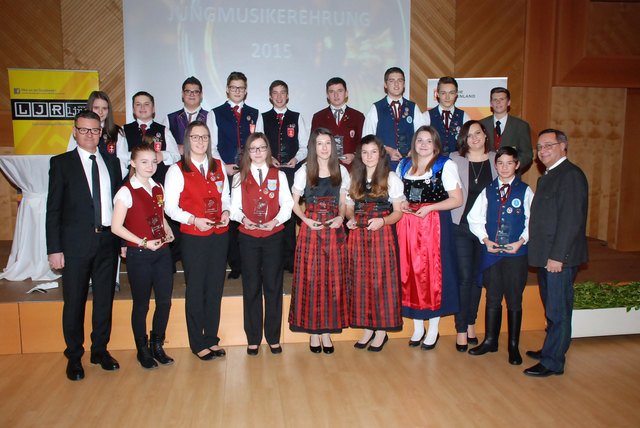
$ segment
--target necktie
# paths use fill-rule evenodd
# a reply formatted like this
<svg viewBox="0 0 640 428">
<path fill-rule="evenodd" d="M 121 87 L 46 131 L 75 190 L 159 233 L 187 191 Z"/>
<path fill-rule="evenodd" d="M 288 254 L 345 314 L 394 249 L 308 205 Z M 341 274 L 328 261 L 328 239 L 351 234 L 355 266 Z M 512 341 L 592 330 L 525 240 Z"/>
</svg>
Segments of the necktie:
<svg viewBox="0 0 640 428">
<path fill-rule="evenodd" d="M 399 121 L 400 115 L 400 105 L 399 101 L 392 101 L 391 105 L 394 112 L 395 120 L 398 121 Z"/>
<path fill-rule="evenodd" d="M 206 174 L 202 164 L 200 164 L 200 171 L 204 178 L 205 177 L 206 179 Z"/>
<path fill-rule="evenodd" d="M 277 116 L 279 122 L 279 126 L 282 126 L 283 122 L 283 119 L 284 113 L 278 113 Z"/>
<path fill-rule="evenodd" d="M 263 180 L 262 170 L 260 169 L 258 169 L 259 177 L 259 185 L 262 186 Z"/>
<path fill-rule="evenodd" d="M 143 138 L 146 134 L 147 125 L 146 124 L 142 124 L 141 123 L 140 128 L 142 132 L 142 133 Z"/>
<path fill-rule="evenodd" d="M 450 118 L 451 112 L 449 111 L 443 111 L 443 118 L 445 130 L 447 131 L 449 130 L 450 122 Z"/>
<path fill-rule="evenodd" d="M 92 195 L 94 210 L 94 224 L 95 228 L 99 228 L 102 226 L 101 213 L 101 204 L 100 183 L 99 172 L 96 157 L 95 155 L 89 155 L 92 162 Z"/>
<path fill-rule="evenodd" d="M 496 133 L 498 137 L 500 137 L 502 132 L 501 127 L 501 123 L 502 122 L 498 121 L 496 123 Z"/>
<path fill-rule="evenodd" d="M 192 123 L 191 122 L 193 118 L 196 113 L 197 112 L 187 112 L 188 118 L 188 123 Z"/>
<path fill-rule="evenodd" d="M 336 109 L 334 112 L 334 114 L 336 121 L 336 125 L 339 125 L 340 123 L 341 117 L 342 119 L 343 110 L 341 107 L 340 109 Z"/>
<path fill-rule="evenodd" d="M 508 184 L 503 184 L 500 190 L 501 198 L 501 202 L 503 203 L 507 200 L 510 190 L 510 185 Z"/>
<path fill-rule="evenodd" d="M 239 106 L 235 105 L 233 108 L 234 113 L 238 122 L 240 121 L 240 115 L 241 115 Z"/>
</svg>

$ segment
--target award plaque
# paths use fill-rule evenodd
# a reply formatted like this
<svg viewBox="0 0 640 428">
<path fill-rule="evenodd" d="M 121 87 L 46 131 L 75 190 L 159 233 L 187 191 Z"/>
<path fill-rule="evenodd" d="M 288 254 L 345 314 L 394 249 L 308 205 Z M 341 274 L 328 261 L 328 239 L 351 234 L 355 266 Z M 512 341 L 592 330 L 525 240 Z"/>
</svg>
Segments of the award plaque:
<svg viewBox="0 0 640 428">
<path fill-rule="evenodd" d="M 203 198 L 205 209 L 204 216 L 208 219 L 211 224 L 215 226 L 221 224 L 220 218 L 221 220 L 220 200 L 217 198 Z"/>
<path fill-rule="evenodd" d="M 254 208 L 253 213 L 254 223 L 262 224 L 267 221 L 268 207 L 268 203 L 261 199 L 254 199 Z"/>
<path fill-rule="evenodd" d="M 358 209 L 355 210 L 354 215 L 356 222 L 356 227 L 362 228 L 366 228 L 369 226 L 368 219 L 372 218 L 371 214 L 375 209 L 375 203 L 361 203 Z"/>
<path fill-rule="evenodd" d="M 344 137 L 342 136 L 335 136 L 334 138 L 336 143 L 337 153 L 338 157 L 342 157 L 344 154 L 344 150 L 343 145 Z"/>
<path fill-rule="evenodd" d="M 314 210 L 319 216 L 319 221 L 315 223 L 315 226 L 320 226 L 322 225 L 329 226 L 331 223 L 330 219 L 334 217 L 334 215 L 337 211 L 335 198 L 332 196 L 326 196 L 322 197 L 315 197 L 314 206 Z"/>
<path fill-rule="evenodd" d="M 507 223 L 501 223 L 497 235 L 497 246 L 494 246 L 494 248 L 498 248 L 502 250 L 511 250 L 513 247 L 508 246 L 510 239 L 510 233 L 511 225 Z"/>
<path fill-rule="evenodd" d="M 397 148 L 401 155 L 404 157 L 409 153 L 410 149 L 411 142 L 408 140 L 406 135 L 404 134 L 399 134 L 397 137 Z"/>
<path fill-rule="evenodd" d="M 158 213 L 155 213 L 149 217 L 147 217 L 147 221 L 151 229 L 151 234 L 152 232 L 153 239 L 160 239 L 164 242 L 166 240 L 166 236 L 163 219 Z"/>
</svg>

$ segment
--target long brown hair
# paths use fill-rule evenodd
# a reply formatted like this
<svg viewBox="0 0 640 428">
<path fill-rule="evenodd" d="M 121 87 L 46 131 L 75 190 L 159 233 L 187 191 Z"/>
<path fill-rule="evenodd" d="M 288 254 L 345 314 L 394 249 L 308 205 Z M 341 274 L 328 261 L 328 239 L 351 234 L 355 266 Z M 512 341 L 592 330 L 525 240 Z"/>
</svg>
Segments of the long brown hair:
<svg viewBox="0 0 640 428">
<path fill-rule="evenodd" d="M 364 199 L 367 182 L 367 178 L 366 167 L 362 160 L 362 149 L 364 145 L 371 144 L 376 144 L 379 152 L 379 159 L 371 181 L 371 191 L 369 195 L 372 198 L 379 198 L 388 195 L 388 186 L 389 164 L 383 142 L 379 137 L 370 134 L 362 138 L 356 150 L 352 169 L 351 170 L 351 182 L 349 192 L 351 199 L 355 201 Z"/>
<path fill-rule="evenodd" d="M 106 131 L 108 138 L 109 142 L 116 142 L 119 134 L 124 134 L 123 129 L 114 122 L 112 105 L 110 100 L 106 92 L 102 91 L 93 91 L 90 95 L 87 101 L 86 109 L 93 112 L 93 104 L 96 99 L 101 99 L 107 102 L 108 106 L 108 112 L 104 122 L 103 126 Z"/>
<path fill-rule="evenodd" d="M 331 180 L 332 187 L 339 187 L 342 180 L 339 161 L 338 162 L 337 149 L 335 139 L 331 131 L 326 128 L 321 127 L 313 130 L 310 136 L 308 144 L 308 150 L 306 171 L 307 175 L 307 182 L 312 190 L 314 188 L 318 185 L 319 179 L 319 165 L 317 159 L 317 148 L 316 150 L 317 137 L 321 135 L 326 135 L 330 137 L 331 141 L 331 152 L 328 164 Z"/>
<path fill-rule="evenodd" d="M 191 166 L 191 147 L 190 138 L 193 128 L 197 127 L 201 127 L 205 128 L 209 137 L 209 141 L 207 147 L 208 171 L 214 174 L 217 170 L 217 165 L 213 157 L 209 153 L 211 150 L 211 142 L 210 131 L 206 123 L 199 120 L 195 120 L 186 127 L 183 142 L 182 169 L 185 172 L 193 172 Z"/>
<path fill-rule="evenodd" d="M 438 132 L 434 127 L 423 125 L 414 132 L 411 147 L 411 155 L 412 165 L 410 171 L 410 175 L 417 175 L 418 171 L 418 159 L 419 157 L 416 150 L 416 145 L 417 137 L 420 132 L 427 132 L 431 135 L 433 142 L 433 149 L 434 149 L 432 157 L 426 167 L 425 173 L 431 169 L 442 152 L 442 143 Z"/>
<path fill-rule="evenodd" d="M 265 134 L 261 132 L 255 132 L 248 137 L 246 142 L 243 148 L 243 153 L 240 165 L 240 179 L 236 182 L 234 187 L 236 187 L 242 183 L 250 173 L 251 163 L 251 159 L 249 153 L 249 149 L 254 141 L 261 139 L 266 143 L 266 147 L 267 149 L 265 162 L 269 169 L 273 167 L 272 160 L 272 154 L 269 141 Z"/>
</svg>

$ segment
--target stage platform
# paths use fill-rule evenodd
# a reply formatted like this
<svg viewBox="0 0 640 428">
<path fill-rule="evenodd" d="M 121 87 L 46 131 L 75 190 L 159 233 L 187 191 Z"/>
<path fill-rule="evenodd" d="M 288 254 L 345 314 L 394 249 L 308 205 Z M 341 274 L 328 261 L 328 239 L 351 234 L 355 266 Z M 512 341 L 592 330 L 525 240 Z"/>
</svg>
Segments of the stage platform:
<svg viewBox="0 0 640 428">
<path fill-rule="evenodd" d="M 0 354 L 40 353 L 45 352 L 62 352 L 65 347 L 61 328 L 62 306 L 62 294 L 60 288 L 50 290 L 45 294 L 37 293 L 25 294 L 38 283 L 31 281 L 16 282 L 1 280 L 0 285 Z M 640 280 L 640 252 L 620 252 L 609 249 L 603 241 L 589 239 L 590 262 L 579 269 L 577 281 L 624 282 Z M 246 340 L 243 328 L 241 280 L 226 280 L 221 314 L 220 335 L 222 346 L 245 345 Z M 126 273 L 126 264 L 122 263 L 121 291 L 116 293 L 113 310 L 113 326 L 109 348 L 114 350 L 135 349 L 130 325 L 131 295 Z M 185 281 L 183 273 L 177 272 L 174 278 L 174 290 L 166 343 L 167 348 L 188 347 L 188 343 L 184 310 Z M 544 330 L 544 315 L 538 292 L 535 272 L 530 270 L 523 301 L 523 330 Z M 287 321 L 292 275 L 285 272 L 285 291 L 283 313 L 282 343 L 293 343 L 306 342 L 309 335 L 290 332 Z M 340 334 L 331 335 L 335 341 L 356 340 L 362 335 L 360 329 L 346 329 Z M 440 335 L 455 335 L 453 315 L 441 318 Z M 410 337 L 412 330 L 412 320 L 405 319 L 405 327 L 403 331 L 389 334 L 393 338 Z M 0 259 L 6 264 L 12 241 L 0 241 Z M 91 302 L 88 302 L 85 320 L 86 345 L 90 343 Z M 483 294 L 476 328 L 481 337 L 484 330 L 484 298 Z M 152 300 L 148 323 L 150 327 L 153 305 Z M 503 331 L 506 331 L 506 317 L 503 317 Z"/>
</svg>

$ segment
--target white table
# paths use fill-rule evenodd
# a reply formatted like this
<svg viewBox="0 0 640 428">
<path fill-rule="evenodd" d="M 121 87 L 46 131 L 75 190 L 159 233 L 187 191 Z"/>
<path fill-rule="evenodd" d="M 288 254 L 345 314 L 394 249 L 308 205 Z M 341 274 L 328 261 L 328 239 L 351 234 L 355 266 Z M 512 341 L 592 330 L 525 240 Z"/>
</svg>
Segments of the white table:
<svg viewBox="0 0 640 428">
<path fill-rule="evenodd" d="M 15 185 L 22 189 L 23 195 L 22 200 L 18 208 L 16 223 L 12 247 L 7 266 L 0 275 L 0 279 L 5 279 L 13 281 L 23 281 L 29 278 L 37 281 L 54 280 L 61 277 L 50 269 L 47 256 L 45 229 L 46 206 L 48 189 L 50 158 L 54 155 L 11 155 L 9 156 L 0 156 L 0 168 Z"/>
</svg>

